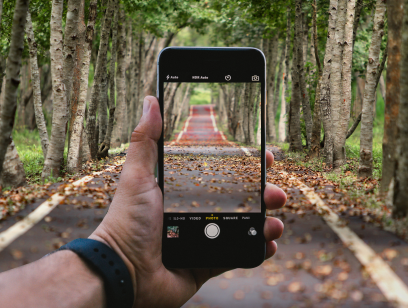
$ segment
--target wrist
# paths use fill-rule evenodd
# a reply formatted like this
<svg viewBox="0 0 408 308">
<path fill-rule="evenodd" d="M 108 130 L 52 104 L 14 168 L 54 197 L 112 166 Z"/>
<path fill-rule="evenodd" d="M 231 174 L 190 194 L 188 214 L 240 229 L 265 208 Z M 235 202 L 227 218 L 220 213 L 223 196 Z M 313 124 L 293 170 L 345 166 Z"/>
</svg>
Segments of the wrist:
<svg viewBox="0 0 408 308">
<path fill-rule="evenodd" d="M 48 257 L 54 259 L 59 264 L 63 264 L 65 276 L 73 276 L 73 278 L 65 277 L 66 283 L 71 284 L 74 289 L 76 294 L 81 294 L 86 297 L 90 297 L 84 302 L 87 303 L 84 307 L 90 306 L 95 307 L 106 307 L 106 298 L 104 290 L 104 283 L 101 276 L 75 253 L 68 250 L 58 251 L 50 256 Z"/>
<path fill-rule="evenodd" d="M 87 238 L 98 241 L 106 245 L 116 252 L 123 261 L 125 264 L 128 270 L 131 277 L 134 295 L 135 300 L 136 298 L 136 274 L 134 265 L 132 263 L 126 255 L 121 249 L 117 242 L 106 232 L 99 227 Z"/>
</svg>

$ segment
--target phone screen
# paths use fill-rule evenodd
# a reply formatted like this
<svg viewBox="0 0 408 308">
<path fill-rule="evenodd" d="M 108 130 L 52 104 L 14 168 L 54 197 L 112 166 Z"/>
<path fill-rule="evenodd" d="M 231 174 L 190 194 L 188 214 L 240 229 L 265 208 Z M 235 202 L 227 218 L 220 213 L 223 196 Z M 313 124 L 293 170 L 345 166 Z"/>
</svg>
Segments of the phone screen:
<svg viewBox="0 0 408 308">
<path fill-rule="evenodd" d="M 224 265 L 232 266 L 231 255 L 239 252 L 242 248 L 253 250 L 254 255 L 259 255 L 264 241 L 262 228 L 264 219 L 263 194 L 264 179 L 263 162 L 264 158 L 262 154 L 264 131 L 263 114 L 264 88 L 259 75 L 251 75 L 248 82 L 234 82 L 235 75 L 226 74 L 220 78 L 212 78 L 211 74 L 180 74 L 169 72 L 160 78 L 163 82 L 159 85 L 162 95 L 160 99 L 163 113 L 162 156 L 163 161 L 161 183 L 164 198 L 163 261 L 171 267 L 218 267 Z M 250 262 L 244 263 L 237 257 L 237 266 L 250 266 Z"/>
</svg>

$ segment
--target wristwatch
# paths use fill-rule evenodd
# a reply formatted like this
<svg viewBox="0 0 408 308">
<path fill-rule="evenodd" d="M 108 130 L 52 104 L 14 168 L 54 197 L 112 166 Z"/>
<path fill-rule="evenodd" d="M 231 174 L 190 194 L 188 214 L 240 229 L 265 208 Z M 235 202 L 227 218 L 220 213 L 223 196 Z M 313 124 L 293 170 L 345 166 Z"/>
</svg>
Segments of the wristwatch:
<svg viewBox="0 0 408 308">
<path fill-rule="evenodd" d="M 59 248 L 57 251 L 62 250 L 70 250 L 74 252 L 92 268 L 102 276 L 107 299 L 108 308 L 129 308 L 133 306 L 134 298 L 134 292 L 131 277 L 128 269 L 124 262 L 118 254 L 108 246 L 101 242 L 90 239 L 76 239 Z"/>
</svg>

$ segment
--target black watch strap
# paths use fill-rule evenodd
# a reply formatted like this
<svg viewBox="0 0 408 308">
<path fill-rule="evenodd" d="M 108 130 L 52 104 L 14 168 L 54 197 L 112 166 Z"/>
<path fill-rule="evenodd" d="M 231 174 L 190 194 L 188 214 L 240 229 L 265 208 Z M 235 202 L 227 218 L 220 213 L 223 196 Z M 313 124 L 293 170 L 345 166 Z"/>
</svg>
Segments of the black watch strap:
<svg viewBox="0 0 408 308">
<path fill-rule="evenodd" d="M 79 256 L 102 276 L 104 283 L 107 300 L 108 308 L 129 308 L 133 306 L 134 298 L 134 292 L 131 277 L 127 267 L 121 258 L 116 252 L 106 245 L 98 241 L 90 239 L 76 239 L 59 248 L 58 250 L 70 250 L 74 252 Z"/>
</svg>

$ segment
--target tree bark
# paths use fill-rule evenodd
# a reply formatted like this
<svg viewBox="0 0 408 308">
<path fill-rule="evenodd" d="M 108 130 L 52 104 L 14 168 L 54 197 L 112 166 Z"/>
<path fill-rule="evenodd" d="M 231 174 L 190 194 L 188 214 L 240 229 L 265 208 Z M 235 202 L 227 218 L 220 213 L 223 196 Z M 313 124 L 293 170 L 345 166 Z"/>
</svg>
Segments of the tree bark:
<svg viewBox="0 0 408 308">
<path fill-rule="evenodd" d="M 323 72 L 320 84 L 320 104 L 325 136 L 324 141 L 325 139 L 324 147 L 326 164 L 331 165 L 333 164 L 333 142 L 334 142 L 332 134 L 332 107 L 330 102 L 331 100 L 331 88 L 330 86 L 332 57 L 333 51 L 333 47 L 335 43 L 335 34 L 338 6 L 338 0 L 330 0 L 329 11 L 328 32 L 327 37 Z"/>
<path fill-rule="evenodd" d="M 345 14 L 346 20 L 344 28 L 344 37 L 341 41 L 343 45 L 343 49 L 341 78 L 341 85 L 342 91 L 340 97 L 336 103 L 339 107 L 338 110 L 339 118 L 335 133 L 333 163 L 334 169 L 339 170 L 346 162 L 346 152 L 345 150 L 346 136 L 350 119 L 350 112 L 352 96 L 352 90 L 351 86 L 352 78 L 352 68 L 353 46 L 353 29 L 356 0 L 348 0 Z"/>
<path fill-rule="evenodd" d="M 270 41 L 268 45 L 268 72 L 266 84 L 267 88 L 267 104 L 266 102 L 267 120 L 267 142 L 273 142 L 276 138 L 275 120 L 274 107 L 274 100 L 273 102 L 274 94 L 275 80 L 276 74 L 276 70 L 278 51 L 278 43 L 279 33 L 276 33 Z M 245 133 L 245 127 L 244 130 Z"/>
<path fill-rule="evenodd" d="M 42 178 L 45 179 L 51 177 L 59 177 L 61 167 L 63 163 L 63 157 L 66 133 L 66 125 L 68 118 L 68 113 L 66 91 L 63 76 L 64 72 L 62 68 L 64 63 L 63 49 L 62 26 L 63 0 L 54 0 L 53 2 L 51 16 L 51 35 L 50 39 L 51 43 L 50 51 L 51 57 L 51 69 L 53 85 L 53 108 L 52 127 L 50 143 L 42 174 Z"/>
<path fill-rule="evenodd" d="M 397 124 L 397 134 L 395 160 L 395 170 L 392 190 L 393 212 L 393 218 L 406 217 L 408 214 L 408 208 L 407 204 L 408 196 L 408 34 L 408 0 L 403 0 L 403 10 L 404 14 L 401 32 L 402 33 L 401 46 L 400 82 L 399 86 L 400 88 L 399 112 Z M 397 47 L 395 51 L 398 52 L 398 46 L 394 39 L 389 46 L 393 48 Z M 393 38 L 400 39 L 393 34 Z M 395 54 L 394 55 L 394 61 L 396 61 Z"/>
<path fill-rule="evenodd" d="M 33 88 L 35 115 L 37 127 L 39 132 L 44 159 L 46 158 L 49 143 L 48 138 L 48 134 L 44 116 L 42 108 L 41 91 L 40 82 L 40 76 L 38 67 L 37 56 L 37 44 L 35 40 L 30 13 L 28 11 L 27 16 L 27 22 L 25 31 L 26 31 L 29 50 L 31 70 L 31 77 Z"/>
<path fill-rule="evenodd" d="M 86 132 L 88 136 L 89 146 L 92 159 L 96 159 L 97 155 L 98 145 L 96 121 L 96 113 L 101 97 L 101 85 L 107 77 L 106 71 L 107 61 L 107 50 L 109 43 L 109 34 L 114 11 L 118 9 L 116 0 L 110 0 L 107 7 L 101 29 L 101 35 L 97 58 L 92 91 L 87 117 Z"/>
<path fill-rule="evenodd" d="M 249 93 L 248 106 L 248 142 L 251 146 L 255 144 L 255 135 L 254 137 L 255 131 L 254 133 L 255 127 L 254 118 L 256 117 L 254 114 L 255 99 L 256 95 L 255 83 L 250 83 L 249 87 L 250 89 Z"/>
<path fill-rule="evenodd" d="M 97 0 L 92 0 L 89 6 L 88 22 L 85 37 L 85 41 L 83 47 L 83 55 L 81 59 L 80 88 L 78 98 L 78 103 L 75 114 L 73 117 L 72 132 L 70 137 L 67 161 L 67 172 L 72 174 L 77 172 L 79 170 L 81 161 L 80 153 L 81 145 L 82 143 L 82 151 L 85 158 L 84 160 L 89 160 L 90 156 L 89 144 L 87 138 L 87 136 L 83 128 L 84 118 L 86 106 L 86 101 L 88 89 L 88 83 L 89 69 L 91 58 L 95 24 L 97 13 Z"/>
<path fill-rule="evenodd" d="M 107 157 L 111 146 L 111 142 L 113 129 L 115 122 L 115 115 L 116 107 L 115 100 L 116 80 L 118 76 L 116 70 L 117 53 L 118 45 L 118 19 L 119 13 L 116 8 L 114 15 L 114 23 L 112 29 L 112 41 L 111 58 L 109 74 L 109 97 L 108 101 L 109 111 L 109 120 L 106 133 L 103 141 L 99 147 L 98 152 L 98 157 L 101 158 Z"/>
<path fill-rule="evenodd" d="M 187 107 L 188 106 L 188 102 L 190 98 L 190 88 L 191 84 L 189 83 L 188 82 L 182 102 L 179 107 L 177 113 L 174 129 L 177 129 L 179 124 L 180 119 L 181 119 L 182 112 L 185 108 L 187 103 Z"/>
<path fill-rule="evenodd" d="M 138 94 L 137 112 L 136 119 L 136 125 L 138 124 L 142 115 L 142 110 L 144 98 L 145 97 L 144 92 L 144 88 L 145 78 L 144 80 L 145 72 L 145 61 L 146 57 L 145 48 L 145 40 L 143 32 L 141 32 L 140 39 L 140 56 L 139 73 Z"/>
<path fill-rule="evenodd" d="M 6 66 L 6 77 L 4 91 L 4 99 L 1 107 L 0 122 L 0 176 L 2 171 L 8 146 L 12 143 L 11 135 L 14 124 L 17 102 L 17 90 L 20 83 L 19 74 L 21 66 L 21 59 L 24 46 L 24 30 L 26 22 L 26 17 L 30 0 L 17 0 L 13 17 L 13 23 L 11 33 L 11 39 L 8 58 Z"/>
<path fill-rule="evenodd" d="M 296 72 L 296 68 L 299 55 L 297 48 L 301 47 L 301 40 L 298 39 L 298 33 L 295 29 L 293 49 L 292 82 L 292 93 L 289 112 L 289 151 L 292 152 L 302 151 L 303 149 L 301 134 L 300 121 L 301 92 L 300 88 L 299 77 L 298 73 Z M 296 24 L 295 27 L 296 30 Z"/>
<path fill-rule="evenodd" d="M 81 0 L 79 15 L 78 30 L 78 37 L 76 47 L 76 61 L 74 70 L 73 75 L 73 80 L 71 93 L 69 105 L 69 119 L 68 140 L 70 141 L 71 137 L 73 124 L 75 120 L 76 113 L 78 106 L 78 102 L 80 93 L 81 77 L 81 73 L 82 61 L 84 54 L 84 49 L 86 29 L 84 8 L 85 6 L 85 0 Z M 71 144 L 68 141 L 68 150 Z"/>
<path fill-rule="evenodd" d="M 79 36 L 78 31 L 78 26 L 80 11 L 81 4 L 81 0 L 68 0 L 66 21 L 64 33 L 63 58 L 63 82 L 65 86 L 66 99 L 68 104 L 69 109 L 70 105 L 71 92 L 73 80 L 74 68 L 76 64 L 76 48 Z"/>
<path fill-rule="evenodd" d="M 121 142 L 123 144 L 128 143 L 130 139 L 131 132 L 133 129 L 130 132 L 131 114 L 130 115 L 131 107 L 130 105 L 132 92 L 131 92 L 133 88 L 130 82 L 130 77 L 133 70 L 133 64 L 134 62 L 131 56 L 132 52 L 132 19 L 129 15 L 127 19 L 126 30 L 126 61 L 125 68 L 126 74 L 125 72 L 126 78 L 126 102 L 125 107 L 126 110 L 124 114 L 123 123 L 124 127 L 122 131 Z"/>
<path fill-rule="evenodd" d="M 7 187 L 18 187 L 25 184 L 25 171 L 14 144 L 12 137 L 10 137 L 11 141 L 7 148 L 4 161 L 3 166 L 2 172 L 0 176 L 0 189 Z M 1 124 L 1 112 L 2 106 L 4 102 L 5 84 L 5 77 L 3 77 L 2 88 L 0 94 L 0 126 Z"/>
<path fill-rule="evenodd" d="M 394 0 L 387 3 L 388 27 L 388 56 L 387 71 L 393 73 L 387 73 L 386 76 L 387 81 L 386 86 L 385 112 L 384 119 L 383 153 L 381 191 L 384 192 L 388 190 L 392 178 L 394 174 L 395 166 L 395 155 L 397 132 L 397 127 L 395 124 L 398 118 L 400 101 L 400 69 L 401 51 L 402 29 L 404 14 L 401 8 L 404 4 L 404 0 Z"/>
<path fill-rule="evenodd" d="M 311 145 L 309 153 L 309 157 L 320 157 L 320 150 L 321 128 L 321 116 L 320 95 L 321 91 L 320 86 L 322 78 L 322 70 L 317 45 L 317 7 L 316 0 L 314 0 L 313 3 L 312 30 L 312 34 L 313 40 L 311 45 L 313 45 L 313 54 L 311 52 L 311 57 L 315 59 L 314 62 L 317 68 L 319 79 L 318 84 L 316 88 L 315 100 L 313 120 L 312 134 L 311 141 Z"/>
<path fill-rule="evenodd" d="M 379 57 L 381 46 L 381 40 L 384 33 L 384 20 L 386 9 L 386 3 L 382 0 L 377 0 L 372 37 L 369 52 L 369 60 L 367 66 L 366 81 L 363 104 L 360 138 L 360 162 L 358 172 L 358 176 L 362 178 L 371 176 L 373 171 L 373 156 L 372 152 L 373 128 L 373 110 L 376 99 L 376 90 L 377 68 L 380 64 Z"/>
<path fill-rule="evenodd" d="M 298 77 L 301 93 L 302 106 L 303 114 L 304 119 L 306 128 L 306 137 L 307 145 L 309 148 L 311 143 L 312 125 L 313 125 L 310 105 L 309 96 L 306 90 L 305 74 L 304 65 L 303 51 L 303 47 L 302 40 L 303 42 L 302 25 L 302 0 L 296 0 L 296 16 L 295 21 L 296 25 L 295 27 L 296 31 L 296 35 L 298 42 L 296 43 L 297 61 L 297 65 L 296 65 Z"/>
<path fill-rule="evenodd" d="M 283 46 L 280 58 L 278 63 L 279 65 L 278 73 L 277 77 L 276 84 L 274 91 L 274 113 L 276 116 L 279 103 L 279 97 L 281 85 L 283 70 L 284 61 L 285 57 L 285 46 Z"/>
<path fill-rule="evenodd" d="M 149 70 L 145 72 L 145 78 L 146 82 L 144 84 L 144 96 L 151 95 L 155 94 L 155 89 L 156 85 L 154 81 L 155 81 L 155 77 L 157 74 L 157 63 L 156 59 L 159 51 L 161 51 L 165 46 L 166 42 L 166 38 L 162 38 L 158 40 L 158 44 L 157 48 L 154 48 L 151 53 L 152 57 L 150 61 L 152 61 L 152 63 Z"/>
<path fill-rule="evenodd" d="M 140 46 L 140 42 L 142 31 L 137 31 L 134 38 L 132 40 L 132 56 L 134 63 L 133 68 L 131 74 L 131 85 L 132 89 L 131 102 L 131 132 L 136 127 L 137 123 L 137 108 L 139 101 L 139 95 L 140 89 L 139 91 L 140 77 L 140 57 L 141 51 Z"/>
<path fill-rule="evenodd" d="M 290 46 L 291 22 L 291 18 L 290 14 L 291 10 L 289 5 L 287 8 L 287 26 L 286 30 L 285 57 L 285 66 L 284 89 L 283 88 L 284 95 L 284 101 L 286 106 L 285 111 L 286 109 L 286 126 L 285 124 L 286 132 L 285 141 L 288 142 L 289 132 L 289 113 L 290 109 L 289 102 L 289 84 L 290 62 Z"/>
<path fill-rule="evenodd" d="M 358 0 L 356 1 L 355 10 L 355 17 L 353 25 L 353 50 L 354 48 L 354 47 L 357 31 L 359 24 L 362 10 L 363 6 L 363 0 Z"/>
<path fill-rule="evenodd" d="M 117 102 L 116 106 L 114 124 L 112 134 L 112 138 L 111 143 L 112 147 L 120 147 L 121 143 L 121 137 L 123 126 L 123 119 L 125 111 L 126 98 L 125 87 L 125 77 L 126 55 L 126 41 L 125 16 L 124 11 L 122 8 L 120 11 L 120 20 L 118 23 L 118 36 L 117 65 L 116 85 L 117 97 Z"/>
</svg>

